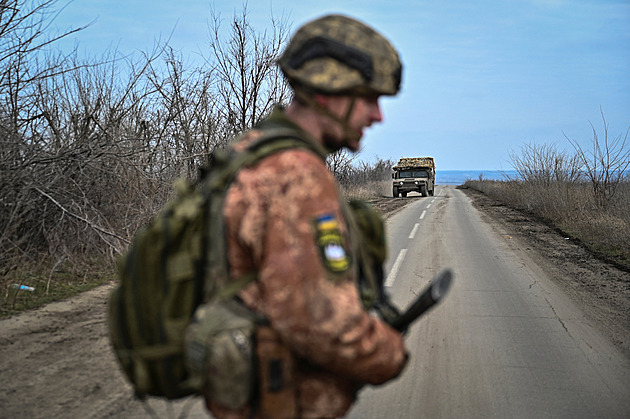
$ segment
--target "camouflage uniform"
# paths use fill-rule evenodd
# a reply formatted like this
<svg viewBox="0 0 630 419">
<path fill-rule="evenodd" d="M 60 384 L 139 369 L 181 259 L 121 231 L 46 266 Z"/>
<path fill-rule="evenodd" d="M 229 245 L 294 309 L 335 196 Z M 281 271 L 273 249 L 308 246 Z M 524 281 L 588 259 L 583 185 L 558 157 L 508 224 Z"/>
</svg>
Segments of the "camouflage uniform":
<svg viewBox="0 0 630 419">
<path fill-rule="evenodd" d="M 349 410 L 362 383 L 379 384 L 399 375 L 406 362 L 407 356 L 401 335 L 377 318 L 368 314 L 361 304 L 356 285 L 356 269 L 351 248 L 358 243 L 351 243 L 335 179 L 324 163 L 326 153 L 323 148 L 320 155 L 304 149 L 292 149 L 271 155 L 250 168 L 242 170 L 228 192 L 224 212 L 231 275 L 236 278 L 253 270 L 258 272 L 258 280 L 241 291 L 240 296 L 247 306 L 265 315 L 273 328 L 297 359 L 295 377 L 297 405 L 302 418 L 341 417 Z M 262 131 L 270 124 L 292 128 L 297 136 L 313 142 L 308 135 L 287 119 L 279 109 L 259 128 L 248 133 L 234 147 L 239 151 L 261 136 Z M 230 411 L 209 401 L 208 408 L 217 418 L 247 418 L 250 413 L 247 408 L 242 411 Z M 320 239 L 324 231 L 340 232 L 338 246 L 325 246 Z"/>
</svg>

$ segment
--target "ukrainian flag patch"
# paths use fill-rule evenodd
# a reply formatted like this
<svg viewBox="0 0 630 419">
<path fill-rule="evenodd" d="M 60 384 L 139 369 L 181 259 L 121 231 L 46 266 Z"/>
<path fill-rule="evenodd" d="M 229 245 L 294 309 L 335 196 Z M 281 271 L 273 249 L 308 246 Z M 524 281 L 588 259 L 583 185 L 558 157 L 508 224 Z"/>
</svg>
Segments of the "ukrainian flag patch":
<svg viewBox="0 0 630 419">
<path fill-rule="evenodd" d="M 328 270 L 334 273 L 342 273 L 348 271 L 350 264 L 348 255 L 344 246 L 338 222 L 333 215 L 327 214 L 318 217 L 316 220 L 316 242 L 321 254 L 324 264 Z"/>
</svg>

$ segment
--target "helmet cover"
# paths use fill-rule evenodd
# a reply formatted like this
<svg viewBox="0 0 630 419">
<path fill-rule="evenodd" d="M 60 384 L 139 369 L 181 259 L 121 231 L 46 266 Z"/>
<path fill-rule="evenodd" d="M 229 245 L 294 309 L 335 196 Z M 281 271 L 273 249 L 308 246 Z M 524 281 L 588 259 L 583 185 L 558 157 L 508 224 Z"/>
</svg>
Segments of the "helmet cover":
<svg viewBox="0 0 630 419">
<path fill-rule="evenodd" d="M 396 95 L 400 88 L 402 65 L 398 53 L 388 40 L 372 28 L 361 22 L 343 15 L 327 15 L 307 23 L 296 31 L 278 62 L 281 69 L 293 87 L 304 88 L 314 92 L 326 94 L 344 94 L 360 96 L 381 95 Z"/>
</svg>

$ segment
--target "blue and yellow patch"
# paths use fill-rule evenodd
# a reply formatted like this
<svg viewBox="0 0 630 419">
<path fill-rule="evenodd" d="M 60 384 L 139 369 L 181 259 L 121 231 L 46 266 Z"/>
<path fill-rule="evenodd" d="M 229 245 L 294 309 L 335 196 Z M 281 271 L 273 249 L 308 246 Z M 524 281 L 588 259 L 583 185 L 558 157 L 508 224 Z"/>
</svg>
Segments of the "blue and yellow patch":
<svg viewBox="0 0 630 419">
<path fill-rule="evenodd" d="M 345 272 L 349 269 L 350 263 L 348 254 L 344 246 L 338 222 L 334 215 L 326 214 L 316 218 L 315 222 L 316 236 L 316 243 L 320 250 L 321 256 L 325 266 L 330 271 L 334 273 L 341 273 Z"/>
</svg>

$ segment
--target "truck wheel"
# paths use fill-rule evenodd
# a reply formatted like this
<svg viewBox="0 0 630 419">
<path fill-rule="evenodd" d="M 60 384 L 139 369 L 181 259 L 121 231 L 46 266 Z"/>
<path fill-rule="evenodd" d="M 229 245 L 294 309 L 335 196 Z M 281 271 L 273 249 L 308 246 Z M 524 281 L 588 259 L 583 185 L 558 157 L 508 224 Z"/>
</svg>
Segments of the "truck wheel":
<svg viewBox="0 0 630 419">
<path fill-rule="evenodd" d="M 434 196 L 434 189 L 431 189 L 429 192 L 430 197 L 431 196 Z"/>
<path fill-rule="evenodd" d="M 427 189 L 426 185 L 424 185 L 420 187 L 420 194 L 424 197 L 425 197 L 429 194 L 427 194 Z"/>
<path fill-rule="evenodd" d="M 399 196 L 398 189 L 397 187 L 393 187 L 393 197 L 397 197 Z"/>
</svg>

